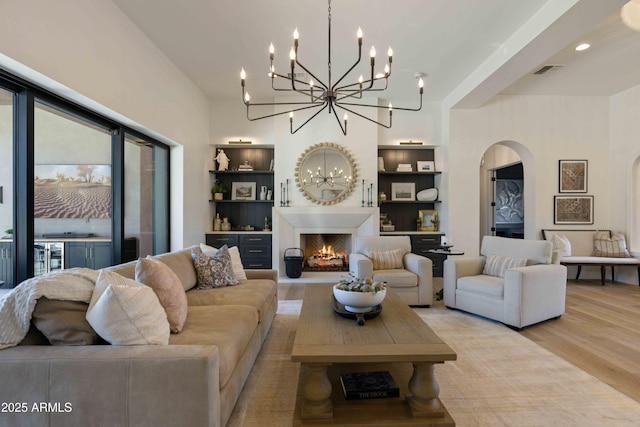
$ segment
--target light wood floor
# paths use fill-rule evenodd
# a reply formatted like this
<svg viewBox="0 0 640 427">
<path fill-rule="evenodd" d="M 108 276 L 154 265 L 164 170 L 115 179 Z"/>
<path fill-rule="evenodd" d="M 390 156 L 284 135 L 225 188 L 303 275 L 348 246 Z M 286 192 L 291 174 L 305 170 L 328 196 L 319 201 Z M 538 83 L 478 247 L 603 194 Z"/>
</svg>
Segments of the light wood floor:
<svg viewBox="0 0 640 427">
<path fill-rule="evenodd" d="M 637 401 L 640 402 L 640 333 L 640 287 L 609 282 L 603 287 L 598 280 L 588 280 L 574 281 L 570 280 L 567 287 L 566 312 L 560 319 L 544 322 L 519 331 L 522 335 Z M 304 284 L 279 284 L 279 300 L 293 300 L 302 299 Z M 440 279 L 436 279 L 433 284 L 436 291 L 442 287 Z"/>
</svg>

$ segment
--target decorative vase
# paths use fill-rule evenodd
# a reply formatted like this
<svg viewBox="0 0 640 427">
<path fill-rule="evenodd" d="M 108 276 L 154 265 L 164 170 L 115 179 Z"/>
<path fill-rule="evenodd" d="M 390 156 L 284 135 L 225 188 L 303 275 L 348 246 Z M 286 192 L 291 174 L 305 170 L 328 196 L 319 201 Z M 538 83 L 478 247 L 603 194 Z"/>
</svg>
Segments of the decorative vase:
<svg viewBox="0 0 640 427">
<path fill-rule="evenodd" d="M 214 221 L 214 225 L 213 230 L 216 231 L 220 231 L 221 229 L 221 220 L 218 212 Z"/>
<path fill-rule="evenodd" d="M 231 229 L 231 223 L 228 222 L 228 218 L 224 217 L 222 222 L 221 225 L 221 230 L 224 231 L 230 231 Z"/>
<path fill-rule="evenodd" d="M 223 200 L 223 193 L 214 193 L 214 200 Z"/>
<path fill-rule="evenodd" d="M 271 200 L 272 198 L 272 191 L 270 188 L 267 192 L 266 200 Z"/>
<path fill-rule="evenodd" d="M 259 195 L 259 199 L 262 200 L 266 200 L 267 196 L 267 187 L 265 186 L 261 186 L 261 190 Z"/>
</svg>

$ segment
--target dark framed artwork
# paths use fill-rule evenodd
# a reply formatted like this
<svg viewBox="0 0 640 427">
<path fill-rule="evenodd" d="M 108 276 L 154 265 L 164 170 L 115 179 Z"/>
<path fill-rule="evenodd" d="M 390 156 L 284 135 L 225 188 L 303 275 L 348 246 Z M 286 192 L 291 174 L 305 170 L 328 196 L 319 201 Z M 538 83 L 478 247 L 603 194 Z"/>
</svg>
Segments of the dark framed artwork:
<svg viewBox="0 0 640 427">
<path fill-rule="evenodd" d="M 554 224 L 574 225 L 594 224 L 594 196 L 554 196 Z"/>
<path fill-rule="evenodd" d="M 559 193 L 587 193 L 588 177 L 588 160 L 559 160 Z"/>
</svg>

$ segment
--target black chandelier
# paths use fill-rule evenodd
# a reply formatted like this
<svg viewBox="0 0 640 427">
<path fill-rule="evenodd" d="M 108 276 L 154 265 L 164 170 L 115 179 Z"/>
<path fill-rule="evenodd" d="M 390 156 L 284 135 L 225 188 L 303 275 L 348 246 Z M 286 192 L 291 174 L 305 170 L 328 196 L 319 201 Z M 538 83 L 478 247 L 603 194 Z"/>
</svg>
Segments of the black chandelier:
<svg viewBox="0 0 640 427">
<path fill-rule="evenodd" d="M 240 74 L 243 100 L 246 107 L 248 120 L 253 121 L 289 113 L 290 133 L 294 134 L 315 117 L 323 110 L 328 109 L 329 114 L 333 113 L 344 135 L 347 135 L 347 126 L 348 116 L 347 112 L 386 128 L 392 128 L 392 114 L 394 109 L 404 111 L 419 111 L 422 107 L 423 84 L 422 74 L 417 73 L 420 102 L 418 108 L 409 108 L 393 107 L 391 103 L 387 106 L 348 102 L 352 100 L 362 99 L 363 93 L 383 91 L 387 89 L 388 79 L 391 74 L 392 57 L 393 53 L 390 47 L 388 51 L 388 62 L 385 66 L 383 73 L 374 74 L 376 50 L 372 47 L 370 53 L 370 78 L 365 80 L 361 74 L 357 83 L 339 85 L 360 62 L 362 49 L 362 31 L 359 27 L 357 32 L 358 46 L 358 59 L 336 82 L 332 84 L 331 49 L 331 0 L 328 1 L 328 83 L 323 82 L 298 61 L 298 53 L 299 35 L 297 28 L 294 32 L 294 44 L 290 52 L 290 75 L 277 74 L 273 65 L 275 49 L 272 43 L 269 47 L 270 65 L 268 75 L 271 79 L 272 90 L 283 92 L 294 92 L 304 95 L 309 100 L 296 102 L 251 103 L 250 95 L 245 89 L 246 73 L 243 67 Z M 357 107 L 380 108 L 388 108 L 389 116 L 388 124 L 374 120 L 348 107 Z M 251 106 L 287 106 L 286 111 L 250 118 L 250 110 Z M 293 118 L 294 112 L 314 108 L 318 110 L 294 130 Z M 296 78 L 295 69 L 296 65 L 313 78 L 308 82 L 302 81 Z M 290 87 L 276 87 L 276 78 L 290 81 Z M 337 112 L 338 108 L 345 111 L 342 123 Z"/>
</svg>

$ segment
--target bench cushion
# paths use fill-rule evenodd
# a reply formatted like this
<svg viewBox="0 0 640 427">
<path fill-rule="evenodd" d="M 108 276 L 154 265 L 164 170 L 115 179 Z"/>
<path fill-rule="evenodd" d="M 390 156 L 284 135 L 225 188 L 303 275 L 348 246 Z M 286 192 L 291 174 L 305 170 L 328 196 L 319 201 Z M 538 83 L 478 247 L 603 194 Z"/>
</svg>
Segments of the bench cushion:
<svg viewBox="0 0 640 427">
<path fill-rule="evenodd" d="M 560 263 L 567 264 L 586 264 L 599 265 L 604 264 L 627 265 L 640 265 L 640 259 L 632 258 L 599 257 L 589 256 L 577 256 L 573 257 L 564 257 L 560 259 Z"/>
</svg>

